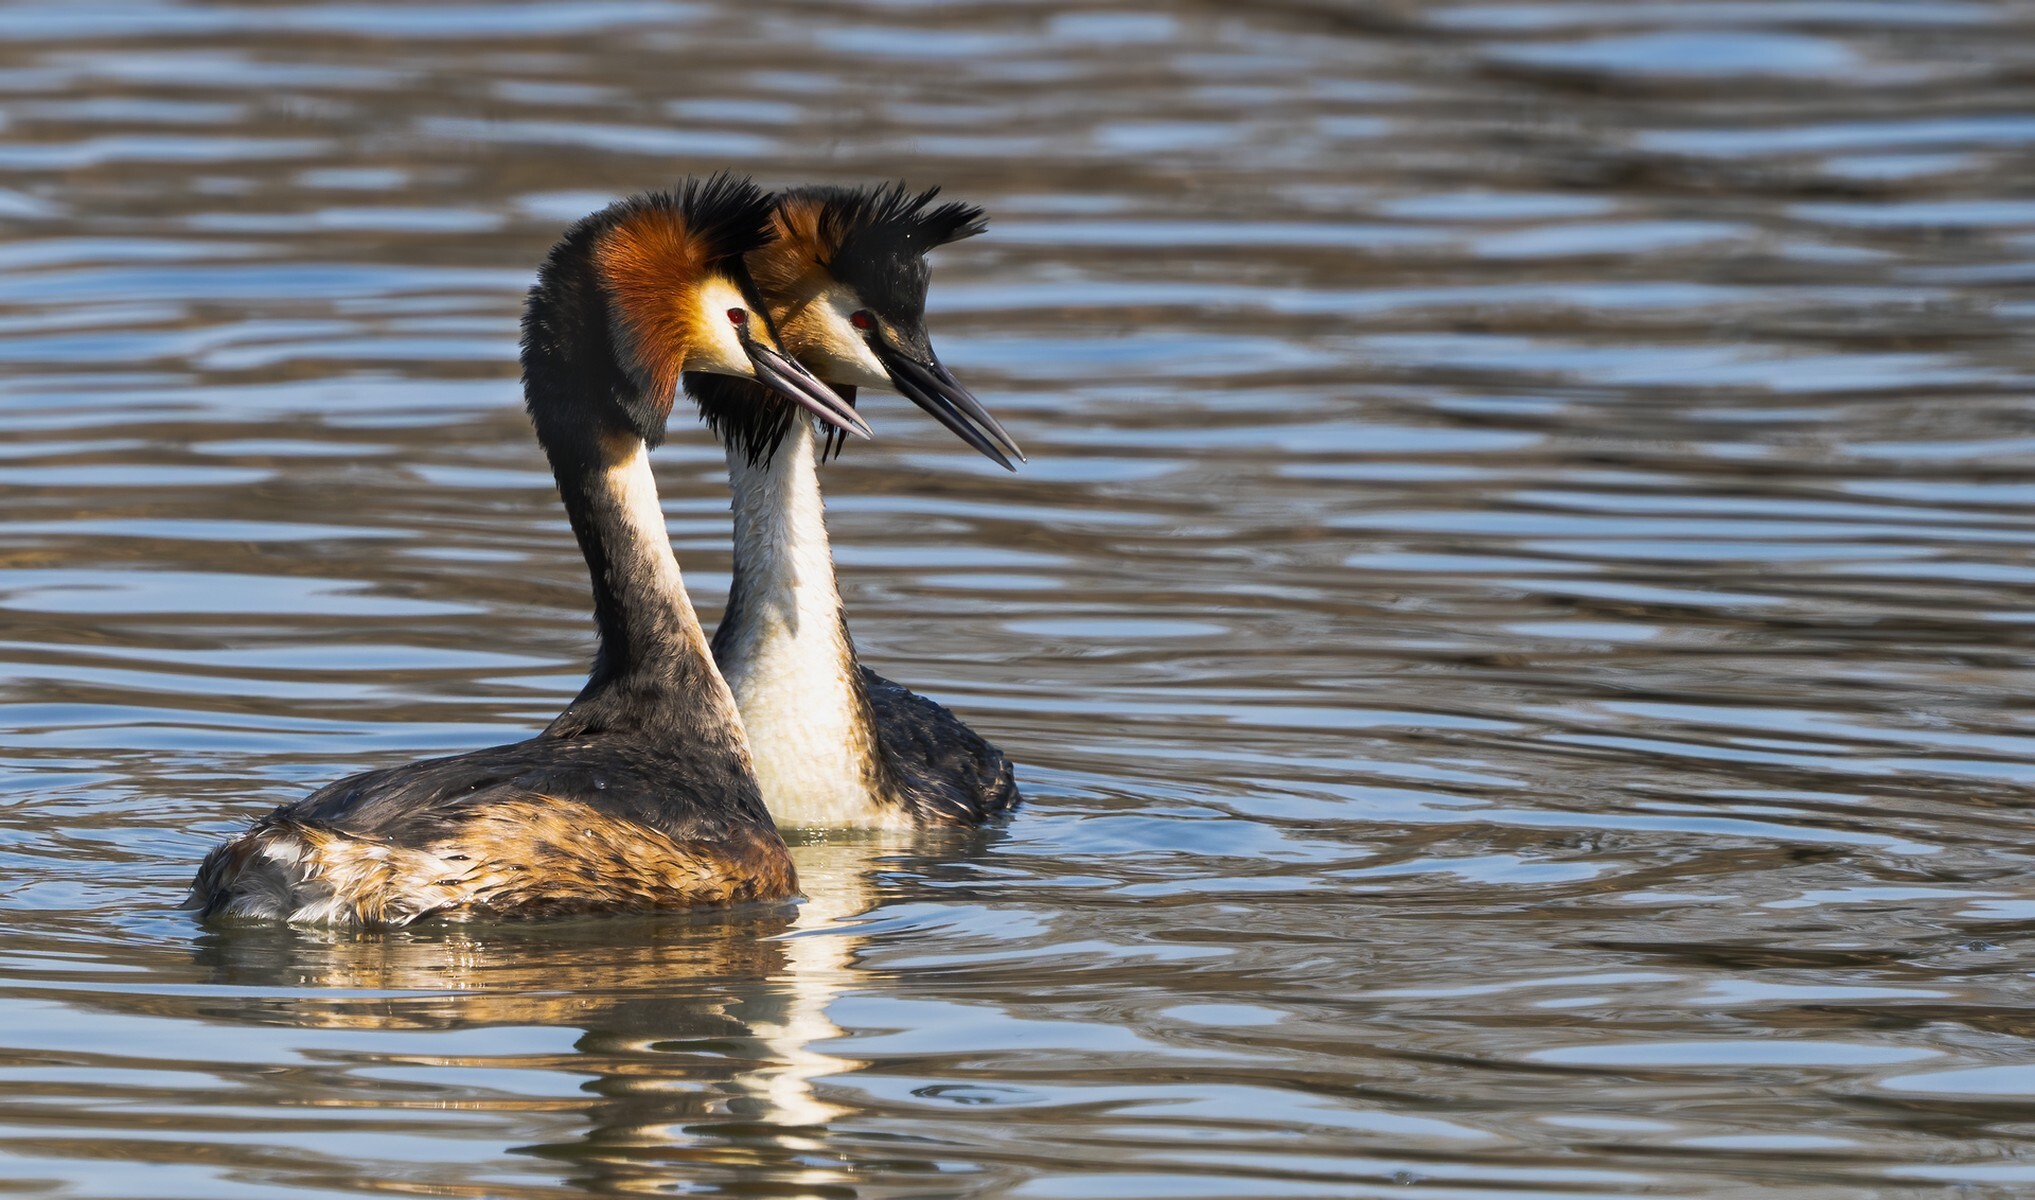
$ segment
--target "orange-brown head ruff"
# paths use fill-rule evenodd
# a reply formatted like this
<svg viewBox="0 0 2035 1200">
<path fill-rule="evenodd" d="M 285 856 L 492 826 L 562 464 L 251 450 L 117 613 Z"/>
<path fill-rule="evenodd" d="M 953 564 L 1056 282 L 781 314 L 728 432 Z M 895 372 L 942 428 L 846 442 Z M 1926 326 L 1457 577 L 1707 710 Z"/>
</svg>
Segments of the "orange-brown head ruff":
<svg viewBox="0 0 2035 1200">
<path fill-rule="evenodd" d="M 725 174 L 689 182 L 676 192 L 643 194 L 620 201 L 572 225 L 543 262 L 525 310 L 521 356 L 527 401 L 540 438 L 549 449 L 572 441 L 577 431 L 619 414 L 626 429 L 654 446 L 662 439 L 680 372 L 690 367 L 751 377 L 753 370 L 727 312 L 758 307 L 741 257 L 769 240 L 772 197 L 746 179 Z"/>
<path fill-rule="evenodd" d="M 932 204 L 941 189 L 934 187 L 913 195 L 902 182 L 872 188 L 806 187 L 780 194 L 771 217 L 775 238 L 748 255 L 748 267 L 779 324 L 796 317 L 797 309 L 838 282 L 855 290 L 860 300 L 886 318 L 915 324 L 922 319 L 925 299 L 925 255 L 938 246 L 980 234 L 986 228 L 980 208 L 962 203 Z"/>
<path fill-rule="evenodd" d="M 729 177 L 719 176 L 677 194 L 655 193 L 626 200 L 608 210 L 611 220 L 592 248 L 597 272 L 607 292 L 617 355 L 647 396 L 667 414 L 688 361 L 730 344 L 730 310 L 760 309 L 742 257 L 771 238 L 768 196 L 752 189 L 743 194 L 721 185 Z"/>
<path fill-rule="evenodd" d="M 532 918 L 604 913 L 673 911 L 797 897 L 796 873 L 781 841 L 768 831 L 737 829 L 715 843 L 684 841 L 572 800 L 534 795 L 481 808 L 453 834 L 419 846 L 399 845 L 280 815 L 269 816 L 207 857 L 194 884 L 193 899 L 204 915 L 279 920 L 305 924 L 399 927 L 423 919 Z"/>
<path fill-rule="evenodd" d="M 781 194 L 772 218 L 777 237 L 749 254 L 748 263 L 785 350 L 834 387 L 893 387 L 983 454 L 1008 469 L 1024 454 L 1000 423 L 937 359 L 924 325 L 930 250 L 985 231 L 982 209 L 963 203 L 934 204 L 938 188 L 912 194 L 902 182 L 868 188 L 806 187 Z M 688 381 L 706 419 L 727 444 L 754 462 L 769 456 L 790 426 L 782 405 L 761 407 L 741 401 L 751 393 L 722 381 Z M 842 439 L 830 435 L 821 457 L 839 449 Z"/>
</svg>

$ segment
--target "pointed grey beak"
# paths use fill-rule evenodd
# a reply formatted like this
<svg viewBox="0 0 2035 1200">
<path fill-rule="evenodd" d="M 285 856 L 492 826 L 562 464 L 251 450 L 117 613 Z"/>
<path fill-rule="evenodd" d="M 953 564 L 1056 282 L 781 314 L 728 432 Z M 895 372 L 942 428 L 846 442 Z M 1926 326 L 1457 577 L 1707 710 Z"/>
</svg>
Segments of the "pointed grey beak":
<svg viewBox="0 0 2035 1200">
<path fill-rule="evenodd" d="M 1010 471 L 1017 470 L 1007 454 L 1025 462 L 1025 456 L 1015 441 L 977 399 L 928 351 L 929 362 L 921 362 L 911 355 L 887 344 L 881 336 L 872 336 L 867 339 L 896 389 L 990 460 Z"/>
<path fill-rule="evenodd" d="M 743 343 L 758 381 L 778 391 L 821 419 L 866 439 L 873 437 L 873 431 L 853 407 L 796 361 L 759 342 L 745 338 Z"/>
</svg>

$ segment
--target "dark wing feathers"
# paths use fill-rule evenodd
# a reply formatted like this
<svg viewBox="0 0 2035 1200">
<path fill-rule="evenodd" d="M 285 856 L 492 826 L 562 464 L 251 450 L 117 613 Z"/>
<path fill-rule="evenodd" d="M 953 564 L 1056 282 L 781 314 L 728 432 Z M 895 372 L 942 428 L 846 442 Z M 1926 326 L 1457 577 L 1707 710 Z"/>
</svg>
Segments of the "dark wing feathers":
<svg viewBox="0 0 2035 1200">
<path fill-rule="evenodd" d="M 941 705 L 862 667 L 862 678 L 878 730 L 880 751 L 908 805 L 923 824 L 980 824 L 1014 807 L 1020 800 L 1010 759 Z"/>
<path fill-rule="evenodd" d="M 635 743 L 624 752 L 599 735 L 570 739 L 541 738 L 442 758 L 424 760 L 341 779 L 276 813 L 362 838 L 420 844 L 450 830 L 482 808 L 518 797 L 543 796 L 568 799 L 622 821 L 638 823 L 678 839 L 715 839 L 734 827 L 769 826 L 767 813 L 743 811 L 739 782 L 691 757 L 658 755 Z"/>
<path fill-rule="evenodd" d="M 208 856 L 193 884 L 193 903 L 206 914 L 397 927 L 431 915 L 527 917 L 677 909 L 786 898 L 797 892 L 796 873 L 778 833 L 758 803 L 742 804 L 740 780 L 714 779 L 698 763 L 678 761 L 640 743 L 625 748 L 596 736 L 572 739 L 546 738 L 354 776 L 277 810 Z"/>
</svg>

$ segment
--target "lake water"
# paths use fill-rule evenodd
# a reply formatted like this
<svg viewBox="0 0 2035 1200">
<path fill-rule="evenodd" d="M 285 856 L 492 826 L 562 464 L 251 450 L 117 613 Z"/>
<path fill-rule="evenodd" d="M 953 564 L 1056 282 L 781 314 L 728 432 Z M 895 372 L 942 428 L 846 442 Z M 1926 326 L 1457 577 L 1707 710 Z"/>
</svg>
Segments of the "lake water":
<svg viewBox="0 0 2035 1200">
<path fill-rule="evenodd" d="M 2005 2 L 1432 3 L 495 3 L 13 6 L 0 19 L 0 1194 L 146 1200 L 399 1196 L 1088 1197 L 2012 1197 L 2035 1189 L 2035 346 L 2035 9 Z M 809 902 L 795 914 L 422 929 L 383 936 L 200 927 L 174 908 L 202 852 L 254 815 L 347 772 L 526 736 L 575 692 L 592 639 L 583 570 L 521 411 L 513 361 L 520 294 L 560 228 L 615 196 L 727 166 L 774 184 L 904 177 L 986 205 L 992 232 L 937 256 L 933 325 L 947 361 L 1004 417 L 1033 460 L 1007 477 L 894 396 L 865 404 L 879 432 L 828 472 L 835 541 L 864 658 L 949 703 L 1013 754 L 1030 801 L 1008 826 L 965 838 L 797 838 Z M 710 619 L 727 588 L 727 501 L 718 453 L 682 412 L 657 470 L 688 581 Z"/>
</svg>

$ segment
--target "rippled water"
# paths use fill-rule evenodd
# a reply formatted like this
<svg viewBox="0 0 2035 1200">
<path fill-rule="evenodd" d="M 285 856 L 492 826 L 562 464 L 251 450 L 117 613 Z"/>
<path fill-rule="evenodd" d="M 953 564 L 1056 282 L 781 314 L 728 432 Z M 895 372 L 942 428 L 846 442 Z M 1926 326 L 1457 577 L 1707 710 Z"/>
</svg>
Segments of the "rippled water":
<svg viewBox="0 0 2035 1200">
<path fill-rule="evenodd" d="M 89 1197 L 559 1196 L 659 1192 L 832 1197 L 2007 1196 L 2035 1186 L 2030 612 L 2034 585 L 2035 11 L 2013 3 L 1345 4 L 501 4 L 456 5 L 10 6 L 0 18 L 0 1193 Z M 830 469 L 831 511 L 856 633 L 870 662 L 950 702 L 1013 753 L 1032 802 L 1007 828 L 949 840 L 804 839 L 809 905 L 786 916 L 421 930 L 382 937 L 199 928 L 173 908 L 199 855 L 246 818 L 344 772 L 526 735 L 574 692 L 591 637 L 582 569 L 519 409 L 512 357 L 520 291 L 561 225 L 616 195 L 726 165 L 775 183 L 909 177 L 989 206 L 992 234 L 941 254 L 934 300 L 944 356 L 1004 415 L 1034 461 L 1008 478 L 893 397 L 871 402 L 880 438 Z M 727 586 L 727 497 L 716 451 L 686 429 L 657 457 L 681 560 L 709 614 Z"/>
</svg>

